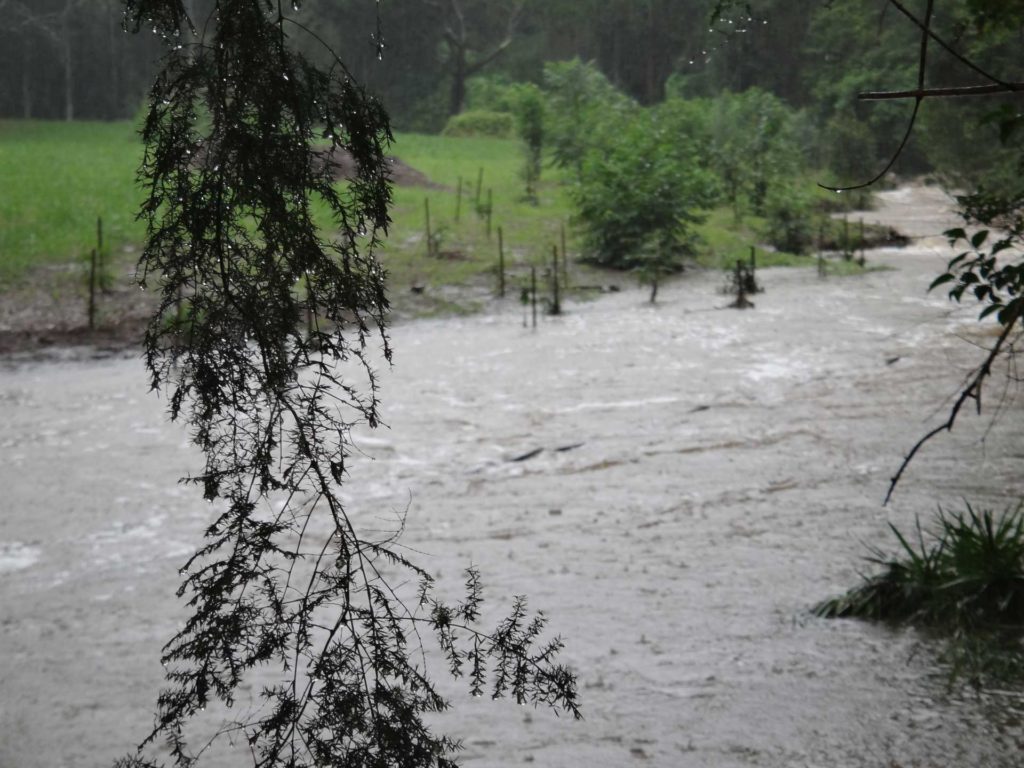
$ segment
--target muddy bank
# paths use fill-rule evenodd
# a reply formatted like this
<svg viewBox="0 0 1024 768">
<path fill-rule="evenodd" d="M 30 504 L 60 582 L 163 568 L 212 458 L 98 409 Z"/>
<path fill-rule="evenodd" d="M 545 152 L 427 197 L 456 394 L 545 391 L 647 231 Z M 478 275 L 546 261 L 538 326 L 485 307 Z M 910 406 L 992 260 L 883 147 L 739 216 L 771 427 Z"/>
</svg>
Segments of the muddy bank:
<svg viewBox="0 0 1024 768">
<path fill-rule="evenodd" d="M 514 303 L 476 317 L 403 324 L 394 330 L 395 367 L 384 376 L 384 429 L 355 435 L 363 453 L 354 461 L 345 495 L 358 524 L 379 530 L 408 508 L 405 545 L 453 596 L 468 563 L 481 567 L 488 599 L 505 606 L 514 594 L 527 594 L 567 642 L 566 659 L 579 673 L 586 721 L 577 724 L 513 704 L 473 699 L 455 686 L 454 709 L 437 723 L 465 740 L 465 766 L 731 768 L 1020 766 L 1024 711 L 1018 692 L 949 693 L 928 637 L 861 623 L 812 619 L 808 606 L 854 583 L 864 542 L 888 545 L 887 521 L 903 526 L 960 497 L 999 506 L 1024 495 L 1016 433 L 1021 405 L 1010 403 L 992 432 L 986 419 L 971 418 L 921 453 L 889 508 L 880 505 L 889 478 L 913 440 L 942 416 L 939 409 L 980 355 L 961 337 L 975 332 L 974 315 L 924 291 L 949 257 L 940 234 L 951 215 L 921 192 L 922 246 L 868 253 L 869 262 L 891 268 L 854 278 L 819 280 L 812 270 L 759 270 L 765 288 L 752 312 L 725 311 L 714 274 L 668 285 L 654 308 L 639 290 L 605 296 L 527 330 Z M 0 603 L 0 767 L 107 766 L 147 730 L 161 675 L 158 654 L 183 614 L 173 595 L 179 568 L 208 522 L 210 511 L 194 490 L 175 483 L 197 465 L 183 430 L 164 422 L 163 405 L 146 390 L 139 360 L 5 365 L 0 371 L 0 488 Z M 918 222 L 896 195 L 872 217 Z M 229 746 L 211 757 L 213 767 L 246 764 Z"/>
</svg>

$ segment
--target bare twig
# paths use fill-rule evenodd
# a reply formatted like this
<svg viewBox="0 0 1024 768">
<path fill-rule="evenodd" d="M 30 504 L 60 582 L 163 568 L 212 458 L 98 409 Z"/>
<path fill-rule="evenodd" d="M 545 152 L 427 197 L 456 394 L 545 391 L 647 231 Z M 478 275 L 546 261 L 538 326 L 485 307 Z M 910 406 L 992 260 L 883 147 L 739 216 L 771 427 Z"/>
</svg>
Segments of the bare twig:
<svg viewBox="0 0 1024 768">
<path fill-rule="evenodd" d="M 984 361 L 971 378 L 968 384 L 961 392 L 954 404 L 946 421 L 920 438 L 904 459 L 895 475 L 891 479 L 890 485 L 882 505 L 887 505 L 892 496 L 897 485 L 912 459 L 925 444 L 934 437 L 944 431 L 951 431 L 962 408 L 968 400 L 975 400 L 977 412 L 981 412 L 981 397 L 983 381 L 991 375 L 991 366 L 1000 353 L 1008 337 L 1021 317 L 1021 311 L 1019 309 L 1008 318 L 1000 335 Z"/>
<path fill-rule="evenodd" d="M 889 2 L 925 34 L 952 56 L 965 66 L 994 83 L 1006 87 L 1008 83 L 984 70 L 975 62 L 958 52 L 948 43 L 934 32 L 928 23 L 924 23 L 911 12 L 906 7 L 900 0 L 889 0 Z"/>
<path fill-rule="evenodd" d="M 1024 92 L 1024 83 L 1018 82 L 1010 82 L 1008 83 L 983 85 L 930 88 L 921 88 L 899 91 L 878 91 L 859 93 L 857 99 L 866 101 L 915 98 L 919 99 L 939 97 L 967 97 L 1014 92 Z"/>
</svg>

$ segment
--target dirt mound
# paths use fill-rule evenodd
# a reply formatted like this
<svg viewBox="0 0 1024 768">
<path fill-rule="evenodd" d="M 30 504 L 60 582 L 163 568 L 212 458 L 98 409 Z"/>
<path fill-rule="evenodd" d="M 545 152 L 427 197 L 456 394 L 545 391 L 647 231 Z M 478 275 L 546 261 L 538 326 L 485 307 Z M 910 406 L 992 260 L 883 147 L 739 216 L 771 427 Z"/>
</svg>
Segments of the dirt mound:
<svg viewBox="0 0 1024 768">
<path fill-rule="evenodd" d="M 431 181 L 426 175 L 410 166 L 397 157 L 389 156 L 385 159 L 388 165 L 388 176 L 393 183 L 399 186 L 416 186 L 444 190 L 445 186 Z M 323 160 L 333 168 L 335 179 L 341 180 L 354 178 L 356 171 L 356 162 L 349 152 L 336 148 L 319 154 Z"/>
</svg>

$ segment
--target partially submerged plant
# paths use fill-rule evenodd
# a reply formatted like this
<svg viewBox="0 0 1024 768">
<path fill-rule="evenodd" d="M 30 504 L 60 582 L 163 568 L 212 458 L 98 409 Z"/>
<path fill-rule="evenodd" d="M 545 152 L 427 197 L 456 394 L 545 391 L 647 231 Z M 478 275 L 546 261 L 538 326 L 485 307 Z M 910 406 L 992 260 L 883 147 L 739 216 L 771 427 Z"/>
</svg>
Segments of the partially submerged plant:
<svg viewBox="0 0 1024 768">
<path fill-rule="evenodd" d="M 1024 502 L 997 514 L 989 510 L 976 511 L 969 503 L 959 513 L 939 509 L 936 530 L 927 534 L 917 519 L 913 543 L 894 526 L 889 525 L 901 548 L 895 557 L 873 547 L 867 560 L 882 569 L 876 574 L 865 576 L 862 584 L 841 595 L 818 604 L 813 610 L 816 615 L 828 618 L 859 618 L 926 627 L 938 631 L 950 640 L 945 656 L 957 672 L 982 666 L 990 673 L 995 669 L 1024 671 L 1024 557 Z"/>
<path fill-rule="evenodd" d="M 926 535 L 918 519 L 916 526 L 916 543 L 912 543 L 894 526 L 889 524 L 901 547 L 900 556 L 888 556 L 875 547 L 867 560 L 883 568 L 882 572 L 865 578 L 864 583 L 840 597 L 816 605 L 815 613 L 827 617 L 852 617 L 913 623 L 966 631 L 989 628 L 1016 628 L 1024 631 L 1024 503 L 1010 508 L 998 515 L 989 510 L 977 511 L 968 503 L 964 512 L 947 512 L 940 508 L 937 518 L 938 528 L 932 535 Z"/>
</svg>

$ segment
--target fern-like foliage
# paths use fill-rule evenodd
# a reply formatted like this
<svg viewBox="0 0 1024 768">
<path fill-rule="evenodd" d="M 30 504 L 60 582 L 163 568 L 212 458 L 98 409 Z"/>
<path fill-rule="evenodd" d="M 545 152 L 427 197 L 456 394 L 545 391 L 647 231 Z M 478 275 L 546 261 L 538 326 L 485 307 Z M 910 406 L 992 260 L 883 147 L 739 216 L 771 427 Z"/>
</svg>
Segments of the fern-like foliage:
<svg viewBox="0 0 1024 768">
<path fill-rule="evenodd" d="M 543 617 L 529 618 L 523 601 L 490 633 L 479 628 L 480 582 L 475 570 L 468 573 L 465 601 L 452 607 L 435 597 L 430 578 L 397 548 L 395 538 L 370 539 L 352 522 L 339 497 L 353 424 L 380 422 L 373 358 L 378 341 L 387 362 L 385 274 L 373 254 L 387 230 L 391 195 L 384 152 L 391 138 L 387 114 L 352 78 L 336 56 L 330 68 L 317 67 L 290 47 L 290 35 L 312 35 L 296 18 L 297 5 L 267 0 L 210 0 L 206 19 L 190 19 L 180 0 L 126 0 L 127 24 L 159 33 L 168 46 L 143 129 L 146 244 L 139 266 L 140 280 L 162 296 L 145 336 L 145 358 L 153 387 L 167 393 L 171 418 L 186 423 L 206 462 L 202 472 L 190 479 L 219 513 L 185 567 L 179 596 L 187 600 L 191 616 L 163 650 L 168 687 L 159 695 L 155 729 L 120 766 L 153 766 L 155 746 L 165 741 L 178 768 L 199 764 L 211 741 L 196 748 L 187 736 L 189 723 L 214 699 L 234 707 L 238 688 L 259 669 L 259 679 L 273 678 L 246 712 L 217 732 L 247 741 L 253 766 L 449 766 L 458 744 L 429 730 L 422 716 L 448 706 L 427 673 L 422 640 L 432 634 L 451 674 L 467 676 L 472 691 L 563 708 L 578 716 L 574 676 L 555 661 L 560 641 L 542 641 Z M 354 159 L 355 177 L 338 188 L 331 159 L 342 151 Z M 393 586 L 402 570 L 421 583 L 419 594 L 406 601 Z"/>
</svg>

